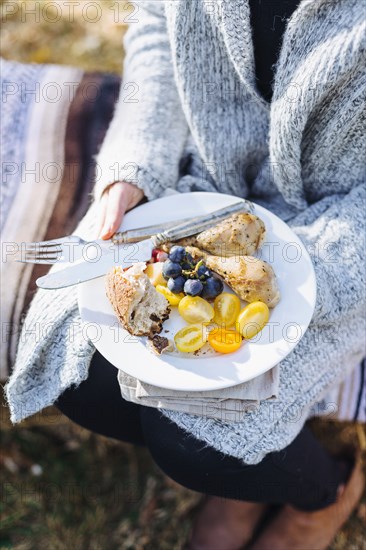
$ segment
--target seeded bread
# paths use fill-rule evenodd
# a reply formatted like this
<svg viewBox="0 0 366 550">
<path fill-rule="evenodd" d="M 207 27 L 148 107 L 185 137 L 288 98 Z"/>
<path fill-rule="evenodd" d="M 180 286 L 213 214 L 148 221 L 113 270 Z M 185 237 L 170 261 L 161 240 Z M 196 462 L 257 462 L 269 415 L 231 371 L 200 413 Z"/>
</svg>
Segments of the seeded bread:
<svg viewBox="0 0 366 550">
<path fill-rule="evenodd" d="M 114 268 L 106 275 L 106 293 L 117 316 L 123 327 L 131 334 L 138 336 L 152 336 L 161 332 L 163 323 L 169 316 L 170 311 L 169 304 L 165 297 L 156 290 L 145 273 L 146 264 L 141 262 L 134 265 L 125 271 L 121 267 Z"/>
</svg>

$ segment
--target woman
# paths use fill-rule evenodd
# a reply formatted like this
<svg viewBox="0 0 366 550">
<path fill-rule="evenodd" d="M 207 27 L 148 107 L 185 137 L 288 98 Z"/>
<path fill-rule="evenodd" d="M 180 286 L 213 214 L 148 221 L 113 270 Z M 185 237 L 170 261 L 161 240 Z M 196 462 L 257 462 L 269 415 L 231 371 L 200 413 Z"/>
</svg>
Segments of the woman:
<svg viewBox="0 0 366 550">
<path fill-rule="evenodd" d="M 178 0 L 172 2 L 154 1 L 137 4 L 125 40 L 127 55 L 119 104 L 98 158 L 98 181 L 94 190 L 102 238 L 109 239 L 117 229 L 125 212 L 145 197 L 154 199 L 171 186 L 179 191 L 213 190 L 252 198 L 282 217 L 300 235 L 313 258 L 318 283 L 318 299 L 313 321 L 300 344 L 281 364 L 280 393 L 275 410 L 263 401 L 256 412 L 247 413 L 242 422 L 232 423 L 135 405 L 121 399 L 115 371 L 82 337 L 67 354 L 67 361 L 59 361 L 61 345 L 49 339 L 30 358 L 26 344 L 21 344 L 16 370 L 7 390 L 12 409 L 20 392 L 25 396 L 23 374 L 33 366 L 45 369 L 51 361 L 60 376 L 38 390 L 58 398 L 56 405 L 72 419 L 91 430 L 125 441 L 147 445 L 158 465 L 177 482 L 210 496 L 195 523 L 189 547 L 230 550 L 248 544 L 268 504 L 281 504 L 280 512 L 251 545 L 255 550 L 325 549 L 359 500 L 365 485 L 360 463 L 356 456 L 330 456 L 304 425 L 316 404 L 347 375 L 364 353 L 362 237 L 364 227 L 365 171 L 364 159 L 365 73 L 362 62 L 365 49 L 363 10 L 357 0 L 280 1 L 259 3 L 246 0 L 188 1 Z M 66 298 L 54 326 L 76 317 L 74 293 L 58 294 Z M 31 307 L 40 309 L 46 298 L 39 294 Z"/>
</svg>

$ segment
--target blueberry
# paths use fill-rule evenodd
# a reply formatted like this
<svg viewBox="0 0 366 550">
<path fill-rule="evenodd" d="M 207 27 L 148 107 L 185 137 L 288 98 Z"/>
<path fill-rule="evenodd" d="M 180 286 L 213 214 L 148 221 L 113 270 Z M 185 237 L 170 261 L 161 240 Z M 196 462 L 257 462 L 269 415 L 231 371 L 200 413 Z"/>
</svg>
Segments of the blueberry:
<svg viewBox="0 0 366 550">
<path fill-rule="evenodd" d="M 167 286 L 170 291 L 176 294 L 183 292 L 183 290 L 186 280 L 183 276 L 179 276 L 176 278 L 169 278 L 168 281 Z"/>
<path fill-rule="evenodd" d="M 182 262 L 181 263 L 182 269 L 187 270 L 191 270 L 195 268 L 196 263 L 193 258 L 189 253 L 186 253 L 186 254 Z"/>
<path fill-rule="evenodd" d="M 204 280 L 212 276 L 212 274 L 210 270 L 204 265 L 200 265 L 202 266 L 199 266 L 196 272 L 199 279 Z"/>
<path fill-rule="evenodd" d="M 184 260 L 185 256 L 185 248 L 177 245 L 172 247 L 169 253 L 169 258 L 172 262 L 176 263 L 180 263 Z"/>
<path fill-rule="evenodd" d="M 214 298 L 223 292 L 223 282 L 219 279 L 215 277 L 211 276 L 206 281 L 203 289 L 202 296 L 205 298 Z"/>
<path fill-rule="evenodd" d="M 195 262 L 192 256 L 189 252 L 185 252 L 185 261 L 193 265 L 195 264 Z"/>
<path fill-rule="evenodd" d="M 192 296 L 196 296 L 200 295 L 203 289 L 203 285 L 201 281 L 192 279 L 188 279 L 185 283 L 184 286 L 184 290 L 185 294 Z"/>
<path fill-rule="evenodd" d="M 173 262 L 169 259 L 164 262 L 162 272 L 164 278 L 167 279 L 171 278 L 175 278 L 181 275 L 182 271 L 182 270 L 181 266 L 177 263 Z"/>
</svg>

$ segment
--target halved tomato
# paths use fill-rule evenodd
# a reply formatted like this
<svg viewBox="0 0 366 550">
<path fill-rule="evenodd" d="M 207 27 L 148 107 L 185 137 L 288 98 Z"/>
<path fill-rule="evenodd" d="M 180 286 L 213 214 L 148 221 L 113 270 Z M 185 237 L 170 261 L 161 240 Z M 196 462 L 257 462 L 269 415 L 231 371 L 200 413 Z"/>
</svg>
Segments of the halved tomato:
<svg viewBox="0 0 366 550">
<path fill-rule="evenodd" d="M 214 315 L 214 310 L 210 304 L 205 300 L 198 296 L 194 297 L 190 296 L 185 296 L 179 303 L 178 309 L 179 313 L 186 322 L 191 323 L 209 323 L 213 319 Z"/>
<path fill-rule="evenodd" d="M 175 306 L 177 306 L 180 302 L 185 296 L 183 293 L 177 294 L 172 293 L 167 287 L 159 284 L 156 286 L 156 290 L 165 296 L 165 298 L 169 301 L 170 305 Z"/>
<path fill-rule="evenodd" d="M 245 339 L 250 339 L 257 335 L 262 330 L 269 320 L 269 308 L 265 303 L 258 301 L 248 304 L 240 313 L 237 319 L 236 328 Z"/>
<path fill-rule="evenodd" d="M 199 350 L 205 344 L 204 329 L 203 325 L 199 324 L 192 324 L 184 327 L 177 332 L 174 337 L 175 344 L 179 351 L 184 352 L 193 352 Z"/>
<path fill-rule="evenodd" d="M 224 328 L 220 327 L 212 330 L 208 335 L 208 341 L 211 346 L 215 351 L 226 354 L 231 353 L 237 351 L 240 347 L 243 341 L 241 335 L 237 331 L 233 330 L 228 330 Z"/>
<path fill-rule="evenodd" d="M 164 264 L 161 262 L 157 262 L 155 263 L 147 264 L 145 271 L 146 274 L 150 280 L 151 283 L 156 287 L 157 285 L 166 286 L 167 282 L 164 278 L 162 274 L 162 269 Z"/>
<path fill-rule="evenodd" d="M 215 299 L 214 306 L 215 315 L 213 321 L 219 325 L 223 325 L 227 327 L 233 326 L 240 312 L 241 304 L 240 299 L 235 295 L 230 293 L 225 292 L 218 295 Z"/>
</svg>

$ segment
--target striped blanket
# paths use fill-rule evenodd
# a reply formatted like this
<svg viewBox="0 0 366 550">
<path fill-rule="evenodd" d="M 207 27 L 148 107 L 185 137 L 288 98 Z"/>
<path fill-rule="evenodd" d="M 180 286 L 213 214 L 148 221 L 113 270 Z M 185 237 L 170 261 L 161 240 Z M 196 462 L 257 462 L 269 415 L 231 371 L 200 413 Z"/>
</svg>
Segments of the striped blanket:
<svg viewBox="0 0 366 550">
<path fill-rule="evenodd" d="M 119 93 L 120 79 L 114 75 L 86 74 L 78 69 L 52 65 L 27 65 L 1 60 L 1 160 L 2 172 L 1 195 L 1 217 L 2 251 L 1 276 L 3 282 L 1 294 L 2 340 L 0 363 L 0 373 L 2 381 L 6 378 L 13 364 L 22 321 L 25 312 L 36 289 L 35 280 L 47 272 L 48 266 L 16 263 L 12 260 L 22 243 L 50 239 L 70 234 L 88 209 L 95 171 L 94 157 L 103 139 L 114 110 L 114 105 Z"/>
<path fill-rule="evenodd" d="M 2 168 L 1 201 L 2 258 L 1 269 L 2 284 L 1 293 L 2 343 L 0 361 L 0 375 L 2 380 L 6 379 L 13 365 L 22 322 L 26 310 L 36 289 L 34 280 L 48 271 L 48 266 L 23 264 L 12 261 L 22 242 L 47 240 L 71 233 L 88 209 L 90 195 L 95 179 L 95 165 L 94 158 L 101 144 L 110 121 L 119 92 L 120 80 L 117 76 L 106 74 L 90 74 L 74 68 L 51 65 L 27 65 L 1 60 L 1 90 L 2 96 L 1 111 L 1 164 Z M 340 390 L 327 398 L 327 410 L 321 410 L 321 403 L 316 414 L 332 419 L 366 421 L 366 365 L 364 360 L 345 381 Z"/>
</svg>

